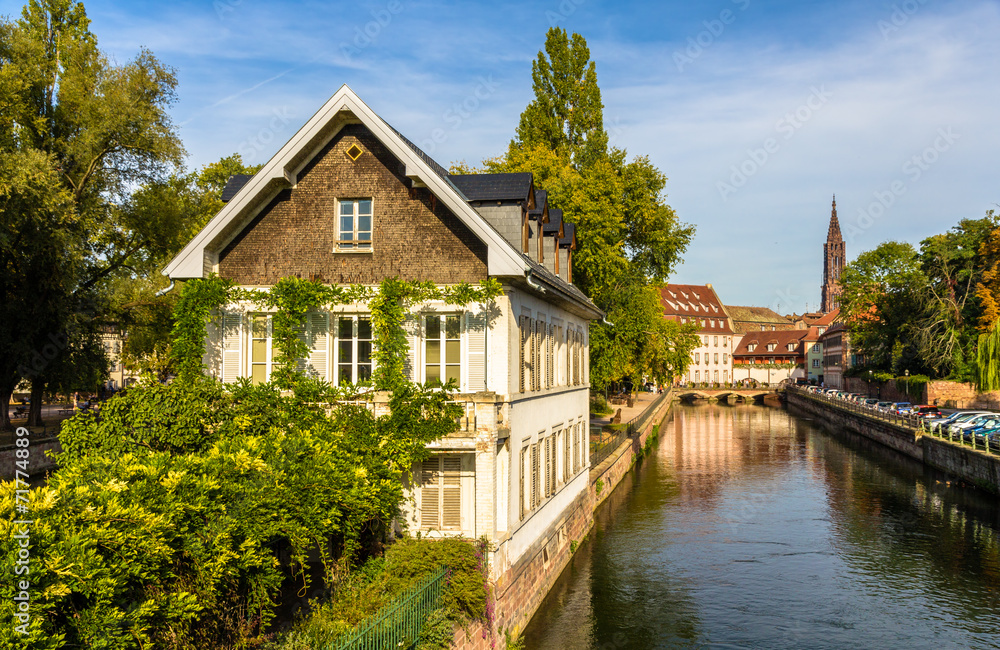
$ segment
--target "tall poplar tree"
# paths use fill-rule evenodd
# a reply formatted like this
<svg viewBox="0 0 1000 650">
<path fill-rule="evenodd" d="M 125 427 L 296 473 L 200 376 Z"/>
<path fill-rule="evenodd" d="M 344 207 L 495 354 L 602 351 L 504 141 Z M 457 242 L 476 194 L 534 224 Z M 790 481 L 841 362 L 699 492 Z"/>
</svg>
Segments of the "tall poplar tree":
<svg viewBox="0 0 1000 650">
<path fill-rule="evenodd" d="M 608 323 L 595 323 L 591 328 L 591 383 L 598 388 L 627 377 L 638 383 L 644 376 L 666 382 L 685 373 L 691 349 L 697 345 L 694 324 L 675 327 L 663 320 L 659 288 L 674 269 L 694 234 L 694 227 L 681 222 L 663 195 L 667 177 L 644 156 L 628 161 L 626 151 L 609 146 L 595 66 L 584 38 L 560 28 L 551 28 L 532 68 L 532 81 L 535 97 L 522 114 L 515 134 L 504 156 L 484 161 L 483 172 L 532 172 L 537 186 L 547 191 L 550 204 L 563 210 L 565 220 L 576 223 L 578 248 L 574 256 L 573 280 L 608 316 Z M 457 172 L 474 171 L 460 164 L 452 169 Z"/>
<path fill-rule="evenodd" d="M 109 61 L 98 48 L 82 3 L 69 0 L 30 0 L 18 21 L 0 20 L 0 192 L 3 203 L 0 266 L 8 273 L 0 289 L 3 308 L 11 316 L 0 334 L 0 407 L 6 406 L 19 380 L 31 381 L 32 402 L 31 423 L 40 423 L 41 396 L 48 382 L 63 383 L 67 373 L 81 370 L 66 358 L 94 359 L 95 334 L 106 299 L 106 283 L 129 270 L 134 260 L 161 252 L 178 226 L 169 213 L 141 219 L 125 207 L 134 187 L 164 179 L 172 167 L 180 164 L 183 150 L 166 110 L 174 100 L 175 74 L 145 49 L 125 65 Z M 10 426 L 4 407 L 1 425 Z M 28 164 L 29 175 L 22 173 L 21 162 Z"/>
</svg>

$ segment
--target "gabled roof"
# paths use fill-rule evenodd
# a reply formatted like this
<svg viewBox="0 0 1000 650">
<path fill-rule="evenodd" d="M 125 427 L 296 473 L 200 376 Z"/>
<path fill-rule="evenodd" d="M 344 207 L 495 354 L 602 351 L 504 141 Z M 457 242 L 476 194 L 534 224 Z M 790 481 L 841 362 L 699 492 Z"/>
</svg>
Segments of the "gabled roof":
<svg viewBox="0 0 1000 650">
<path fill-rule="evenodd" d="M 257 211 L 279 192 L 295 185 L 298 174 L 324 145 L 346 124 L 359 122 L 369 129 L 392 154 L 405 165 L 405 175 L 415 183 L 424 185 L 488 247 L 488 273 L 498 276 L 522 276 L 531 269 L 523 255 L 475 210 L 448 177 L 447 172 L 371 110 L 348 86 L 344 85 L 316 112 L 232 198 L 165 268 L 163 273 L 174 279 L 198 278 L 204 275 L 205 254 L 216 254 L 222 244 L 247 225 Z"/>
<path fill-rule="evenodd" d="M 564 236 L 559 241 L 560 248 L 568 248 L 575 249 L 576 241 L 576 229 L 575 224 L 571 222 L 563 221 L 563 226 Z"/>
<path fill-rule="evenodd" d="M 799 356 L 803 353 L 802 342 L 807 336 L 808 330 L 776 330 L 772 331 L 749 332 L 744 335 L 733 353 L 733 357 L 748 356 Z M 768 345 L 773 343 L 775 347 L 771 352 L 767 350 Z M 794 344 L 795 348 L 789 352 L 787 345 Z M 756 344 L 757 347 L 752 351 L 748 350 L 750 346 Z"/>
<path fill-rule="evenodd" d="M 769 308 L 748 306 L 724 306 L 733 321 L 734 329 L 737 333 L 749 333 L 755 331 L 761 331 L 761 326 L 768 330 L 773 327 L 777 329 L 794 329 L 794 323 L 781 316 Z"/>
<path fill-rule="evenodd" d="M 448 179 L 455 185 L 468 201 L 500 201 L 511 200 L 528 202 L 533 188 L 533 177 L 531 173 L 498 173 L 494 174 L 448 174 Z"/>
<path fill-rule="evenodd" d="M 840 317 L 840 309 L 838 308 L 833 311 L 823 315 L 822 317 L 810 323 L 810 325 L 820 327 L 829 326 L 838 321 Z"/>
<path fill-rule="evenodd" d="M 600 318 L 604 315 L 583 292 L 550 272 L 524 254 L 468 203 L 471 199 L 453 182 L 456 177 L 475 195 L 499 201 L 498 196 L 522 197 L 533 208 L 533 178 L 530 173 L 453 176 L 374 112 L 347 86 L 343 85 L 274 155 L 260 170 L 235 191 L 229 201 L 161 272 L 175 280 L 204 277 L 206 257 L 214 256 L 234 236 L 248 226 L 259 210 L 281 192 L 296 185 L 298 175 L 327 143 L 347 124 L 363 124 L 404 167 L 404 174 L 416 186 L 425 187 L 481 241 L 487 246 L 487 269 L 490 276 L 511 278 L 534 291 L 549 293 L 553 299 L 590 318 Z M 535 277 L 537 284 L 533 285 L 529 276 Z"/>
<path fill-rule="evenodd" d="M 565 236 L 562 226 L 563 226 L 563 221 L 562 217 L 563 213 L 561 209 L 555 208 L 549 208 L 549 221 L 543 225 L 543 236 Z"/>
</svg>

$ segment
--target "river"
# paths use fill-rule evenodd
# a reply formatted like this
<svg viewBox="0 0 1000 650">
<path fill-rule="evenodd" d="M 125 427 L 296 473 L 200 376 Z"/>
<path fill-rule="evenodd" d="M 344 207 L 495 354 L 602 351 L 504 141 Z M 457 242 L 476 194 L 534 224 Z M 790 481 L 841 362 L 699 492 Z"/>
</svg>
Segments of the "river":
<svg viewBox="0 0 1000 650">
<path fill-rule="evenodd" d="M 657 445 L 597 511 L 595 526 L 524 631 L 526 649 L 781 648 L 872 648 L 885 649 L 1000 648 L 1000 500 L 975 489 L 955 484 L 942 475 L 863 438 L 826 429 L 783 408 L 759 406 L 674 406 L 672 418 L 663 424 Z"/>
</svg>

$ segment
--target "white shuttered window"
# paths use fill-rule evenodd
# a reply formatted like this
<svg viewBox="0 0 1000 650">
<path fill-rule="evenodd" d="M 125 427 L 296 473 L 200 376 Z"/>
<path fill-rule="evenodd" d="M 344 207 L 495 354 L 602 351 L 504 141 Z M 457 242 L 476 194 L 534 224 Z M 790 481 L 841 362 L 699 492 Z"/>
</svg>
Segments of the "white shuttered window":
<svg viewBox="0 0 1000 650">
<path fill-rule="evenodd" d="M 421 499 L 420 524 L 422 529 L 431 530 L 461 530 L 461 457 L 456 454 L 431 456 L 421 464 Z"/>
</svg>

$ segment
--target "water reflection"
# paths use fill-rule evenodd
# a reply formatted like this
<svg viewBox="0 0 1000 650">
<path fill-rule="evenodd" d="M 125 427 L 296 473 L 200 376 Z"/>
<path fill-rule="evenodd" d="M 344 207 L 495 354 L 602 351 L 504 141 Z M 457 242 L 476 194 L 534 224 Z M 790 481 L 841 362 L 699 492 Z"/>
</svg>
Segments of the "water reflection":
<svg viewBox="0 0 1000 650">
<path fill-rule="evenodd" d="M 994 497 L 946 482 L 947 478 L 862 438 L 820 428 L 781 409 L 750 406 L 684 406 L 676 409 L 672 421 L 663 427 L 658 447 L 599 510 L 595 528 L 525 631 L 527 648 L 874 648 L 1000 647 L 1000 619 L 997 590 L 1000 585 L 1000 510 Z"/>
</svg>

